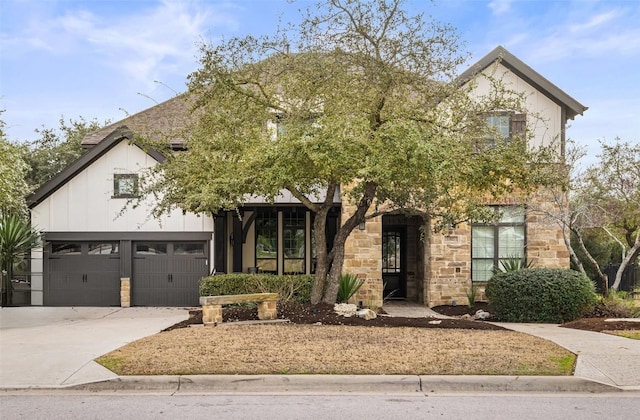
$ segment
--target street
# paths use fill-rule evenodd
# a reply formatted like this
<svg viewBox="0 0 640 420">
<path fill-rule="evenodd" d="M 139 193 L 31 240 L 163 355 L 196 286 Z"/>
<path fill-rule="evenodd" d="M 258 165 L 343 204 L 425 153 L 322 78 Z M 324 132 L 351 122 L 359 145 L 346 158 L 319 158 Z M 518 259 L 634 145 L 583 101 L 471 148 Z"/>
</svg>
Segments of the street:
<svg viewBox="0 0 640 420">
<path fill-rule="evenodd" d="M 575 419 L 635 419 L 640 411 L 640 393 L 578 394 L 471 394 L 425 395 L 421 394 L 351 395 L 179 395 L 104 393 L 81 394 L 63 391 L 53 392 L 25 391 L 0 395 L 0 419 L 123 419 L 134 418 L 138 420 L 163 418 L 268 419 L 405 419 L 427 418 L 512 420 L 517 419 Z"/>
</svg>

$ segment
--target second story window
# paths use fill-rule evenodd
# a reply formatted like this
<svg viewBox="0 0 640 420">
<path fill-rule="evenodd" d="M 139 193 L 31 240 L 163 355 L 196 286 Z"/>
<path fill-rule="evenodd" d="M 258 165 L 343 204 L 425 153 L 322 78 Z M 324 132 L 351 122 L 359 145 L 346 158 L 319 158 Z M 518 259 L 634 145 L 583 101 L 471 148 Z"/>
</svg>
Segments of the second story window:
<svg viewBox="0 0 640 420">
<path fill-rule="evenodd" d="M 526 130 L 526 114 L 520 114 L 512 112 L 497 112 L 484 115 L 484 123 L 485 131 L 483 136 L 476 141 L 476 146 L 477 150 L 491 148 L 502 142 L 508 141 L 517 137 L 522 138 Z"/>
<path fill-rule="evenodd" d="M 114 185 L 113 198 L 133 198 L 137 197 L 138 191 L 138 174 L 114 174 Z"/>
</svg>

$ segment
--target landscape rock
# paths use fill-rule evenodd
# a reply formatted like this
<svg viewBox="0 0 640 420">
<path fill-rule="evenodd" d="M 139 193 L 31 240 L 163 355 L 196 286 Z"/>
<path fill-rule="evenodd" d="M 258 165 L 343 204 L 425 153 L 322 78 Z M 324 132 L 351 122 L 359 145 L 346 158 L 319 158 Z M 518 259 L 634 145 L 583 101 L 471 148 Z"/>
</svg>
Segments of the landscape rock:
<svg viewBox="0 0 640 420">
<path fill-rule="evenodd" d="M 357 305 L 353 304 L 350 304 L 343 303 L 339 304 L 335 304 L 334 307 L 334 311 L 339 314 L 346 317 L 350 317 L 355 315 L 358 310 Z"/>
<path fill-rule="evenodd" d="M 467 314 L 463 314 L 460 318 L 466 320 L 472 320 L 474 319 L 471 315 Z"/>
<path fill-rule="evenodd" d="M 434 321 L 429 321 L 429 324 L 436 325 L 440 324 L 443 322 L 440 320 L 432 320 Z"/>
<path fill-rule="evenodd" d="M 482 310 L 478 310 L 473 317 L 474 319 L 481 320 L 485 320 L 490 318 L 491 316 L 492 315 L 488 312 Z"/>
<path fill-rule="evenodd" d="M 368 320 L 375 319 L 377 316 L 375 312 L 370 309 L 362 309 L 357 311 L 357 316 L 366 320 Z"/>
</svg>

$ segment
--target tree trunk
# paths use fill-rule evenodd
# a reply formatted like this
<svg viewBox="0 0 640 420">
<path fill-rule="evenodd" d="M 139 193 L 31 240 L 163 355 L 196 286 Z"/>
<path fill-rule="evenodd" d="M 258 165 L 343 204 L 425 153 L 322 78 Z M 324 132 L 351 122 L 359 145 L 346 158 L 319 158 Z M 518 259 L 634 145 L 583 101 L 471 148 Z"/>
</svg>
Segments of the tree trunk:
<svg viewBox="0 0 640 420">
<path fill-rule="evenodd" d="M 619 287 L 621 282 L 622 276 L 626 268 L 633 259 L 636 254 L 640 248 L 640 242 L 637 242 L 634 247 L 630 249 L 626 256 L 622 261 L 616 273 L 615 280 L 611 288 L 612 290 L 617 291 Z"/>
<path fill-rule="evenodd" d="M 585 255 L 590 263 L 596 271 L 601 282 L 602 292 L 603 296 L 608 296 L 608 276 L 602 272 L 598 263 L 597 262 L 585 247 L 583 239 L 579 230 L 575 228 L 571 228 L 572 232 L 576 235 L 581 250 Z"/>
<path fill-rule="evenodd" d="M 567 229 L 563 228 L 562 233 L 564 242 L 570 254 L 571 261 L 574 263 L 580 273 L 586 275 L 586 272 L 582 263 L 575 252 L 571 244 L 570 237 L 567 233 Z"/>
<path fill-rule="evenodd" d="M 329 210 L 330 209 L 324 206 L 315 214 L 314 227 L 314 236 L 317 262 L 315 275 L 312 287 L 311 296 L 311 303 L 315 305 L 319 303 L 322 299 L 329 269 L 329 261 L 327 249 L 326 230 L 327 215 Z"/>
<path fill-rule="evenodd" d="M 341 226 L 336 235 L 332 252 L 333 256 L 328 282 L 326 286 L 322 302 L 332 304 L 336 303 L 337 295 L 339 287 L 339 282 L 344 262 L 345 248 L 345 244 L 348 237 L 358 224 L 365 220 L 365 216 L 373 200 L 377 187 L 376 183 L 367 182 L 364 189 L 363 195 L 357 204 L 356 211 Z"/>
</svg>

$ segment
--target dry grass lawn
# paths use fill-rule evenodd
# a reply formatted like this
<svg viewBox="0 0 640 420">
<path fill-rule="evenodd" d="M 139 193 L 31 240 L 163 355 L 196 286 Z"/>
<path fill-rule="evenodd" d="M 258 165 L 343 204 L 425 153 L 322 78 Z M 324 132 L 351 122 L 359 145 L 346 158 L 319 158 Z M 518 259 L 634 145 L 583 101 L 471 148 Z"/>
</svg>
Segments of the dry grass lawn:
<svg viewBox="0 0 640 420">
<path fill-rule="evenodd" d="M 120 375 L 237 374 L 406 374 L 439 375 L 571 375 L 575 359 L 574 355 L 553 343 L 518 332 L 403 328 L 384 328 L 279 324 L 264 325 L 236 325 L 178 329 L 157 334 L 134 342 L 99 358 L 98 362 Z"/>
<path fill-rule="evenodd" d="M 640 330 L 621 330 L 617 331 L 605 331 L 606 333 L 632 339 L 640 340 Z"/>
</svg>

